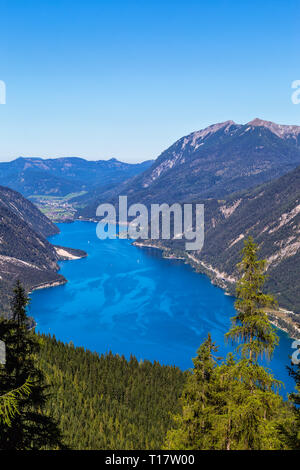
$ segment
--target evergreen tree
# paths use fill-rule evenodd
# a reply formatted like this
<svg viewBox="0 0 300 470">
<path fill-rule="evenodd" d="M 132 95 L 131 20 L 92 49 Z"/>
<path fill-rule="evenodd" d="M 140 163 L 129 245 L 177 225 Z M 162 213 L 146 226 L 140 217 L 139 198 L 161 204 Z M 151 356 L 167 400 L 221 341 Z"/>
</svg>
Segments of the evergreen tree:
<svg viewBox="0 0 300 470">
<path fill-rule="evenodd" d="M 18 403 L 20 399 L 25 397 L 30 394 L 30 380 L 28 379 L 22 386 L 14 390 L 12 390 L 0 396 L 0 423 L 3 423 L 11 427 L 11 421 L 14 416 L 18 413 L 20 413 Z"/>
<path fill-rule="evenodd" d="M 283 407 L 282 399 L 278 393 L 279 382 L 275 380 L 271 372 L 259 364 L 259 358 L 264 356 L 270 358 L 278 341 L 275 331 L 268 319 L 266 309 L 275 304 L 273 297 L 263 293 L 265 262 L 257 259 L 257 247 L 250 237 L 245 243 L 242 262 L 238 266 L 241 272 L 241 278 L 237 284 L 237 299 L 235 306 L 237 312 L 232 321 L 232 327 L 225 337 L 233 342 L 237 342 L 236 355 L 229 354 L 226 361 L 220 365 L 213 362 L 210 335 L 200 348 L 195 366 L 181 399 L 183 414 L 175 419 L 176 429 L 168 432 L 166 447 L 173 449 L 209 449 L 238 450 L 279 449 L 285 447 L 276 423 L 281 415 Z M 211 373 L 202 375 L 198 372 L 207 368 Z"/>
<path fill-rule="evenodd" d="M 295 391 L 289 395 L 289 401 L 292 405 L 292 417 L 290 417 L 279 427 L 289 447 L 294 450 L 300 450 L 300 364 L 288 367 L 289 373 L 295 380 Z"/>
<path fill-rule="evenodd" d="M 110 353 L 100 355 L 73 345 L 64 344 L 53 337 L 42 335 L 43 342 L 39 355 L 39 364 L 54 392 L 46 404 L 46 408 L 59 422 L 66 444 L 73 449 L 128 449 L 160 449 L 171 424 L 173 414 L 178 414 L 180 410 L 178 400 L 188 374 L 173 366 L 163 366 L 156 362 L 152 363 L 146 360 L 138 361 L 134 356 L 128 360 L 123 356 Z"/>
<path fill-rule="evenodd" d="M 213 448 L 231 450 L 246 450 L 279 449 L 283 447 L 277 428 L 277 421 L 280 416 L 282 405 L 282 398 L 272 389 L 277 386 L 277 382 L 269 371 L 258 365 L 251 366 L 244 360 L 236 360 L 230 354 L 226 363 L 221 365 L 216 371 L 218 378 L 217 401 L 218 405 L 212 418 L 214 423 L 210 438 L 214 446 Z"/>
<path fill-rule="evenodd" d="M 274 306 L 276 303 L 272 296 L 261 292 L 266 278 L 265 273 L 266 261 L 257 259 L 257 246 L 254 242 L 251 236 L 245 242 L 242 252 L 243 257 L 241 262 L 237 265 L 242 275 L 237 284 L 236 291 L 237 299 L 235 303 L 235 308 L 237 313 L 232 319 L 232 327 L 225 337 L 235 342 L 242 342 L 236 349 L 241 351 L 243 357 L 249 359 L 249 363 L 257 363 L 258 357 L 266 355 L 269 359 L 272 356 L 274 349 L 278 344 L 278 337 L 267 316 L 266 309 Z"/>
<path fill-rule="evenodd" d="M 263 293 L 262 289 L 266 278 L 265 273 L 266 261 L 257 259 L 257 246 L 250 236 L 245 242 L 242 252 L 243 258 L 238 267 L 241 272 L 241 278 L 237 284 L 236 292 L 237 298 L 235 305 L 237 313 L 232 319 L 232 327 L 225 337 L 238 345 L 236 349 L 237 353 L 241 354 L 241 358 L 234 366 L 232 372 L 235 380 L 240 385 L 232 392 L 232 397 L 236 403 L 239 419 L 242 426 L 241 442 L 242 448 L 249 449 L 280 448 L 281 442 L 277 431 L 276 420 L 279 416 L 282 400 L 278 393 L 278 389 L 281 384 L 275 379 L 270 371 L 260 365 L 258 361 L 260 357 L 271 358 L 275 347 L 278 343 L 278 337 L 268 318 L 266 310 L 276 304 L 274 298 L 270 295 Z"/>
<path fill-rule="evenodd" d="M 10 426 L 3 422 L 0 425 L 0 449 L 28 449 L 57 448 L 61 447 L 61 435 L 55 422 L 47 415 L 43 413 L 47 398 L 47 388 L 44 384 L 44 378 L 42 373 L 36 365 L 40 344 L 34 332 L 29 330 L 26 309 L 28 302 L 28 298 L 21 284 L 17 282 L 12 303 L 12 319 L 0 319 L 0 336 L 6 345 L 6 366 L 0 369 L 0 395 L 8 394 L 13 390 L 17 390 L 30 380 L 30 394 L 19 396 L 18 405 L 19 412 L 12 414 Z"/>
<path fill-rule="evenodd" d="M 188 378 L 180 400 L 182 407 L 182 414 L 174 416 L 175 428 L 168 431 L 164 448 L 167 449 L 181 450 L 188 449 L 192 450 L 197 449 L 206 449 L 209 445 L 207 439 L 212 427 L 212 416 L 213 408 L 212 404 L 215 391 L 215 371 L 218 359 L 214 357 L 213 353 L 217 352 L 217 346 L 213 342 L 209 333 L 207 338 L 199 348 L 197 352 L 197 356 L 193 359 L 194 367 Z"/>
<path fill-rule="evenodd" d="M 292 448 L 300 450 L 300 365 L 299 363 L 296 369 L 297 370 L 290 370 L 291 375 L 294 377 L 296 384 L 296 391 L 292 393 L 289 397 L 289 398 L 292 402 L 294 404 L 295 424 L 295 435 Z"/>
</svg>

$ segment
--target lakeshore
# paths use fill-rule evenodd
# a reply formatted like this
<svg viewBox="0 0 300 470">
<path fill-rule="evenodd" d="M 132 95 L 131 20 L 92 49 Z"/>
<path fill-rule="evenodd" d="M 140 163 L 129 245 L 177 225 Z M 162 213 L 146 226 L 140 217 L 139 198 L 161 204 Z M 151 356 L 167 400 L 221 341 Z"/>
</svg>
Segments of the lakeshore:
<svg viewBox="0 0 300 470">
<path fill-rule="evenodd" d="M 230 326 L 230 319 L 234 314 L 234 298 L 225 295 L 224 290 L 213 284 L 207 275 L 197 272 L 184 260 L 176 258 L 177 253 L 168 253 L 167 259 L 163 258 L 160 247 L 142 250 L 127 239 L 99 240 L 96 235 L 95 223 L 77 221 L 72 224 L 60 224 L 61 233 L 48 240 L 56 246 L 75 246 L 88 253 L 87 257 L 70 262 L 66 260 L 59 261 L 60 273 L 68 282 L 53 289 L 40 289 L 33 291 L 31 295 L 30 314 L 37 322 L 37 332 L 55 334 L 56 338 L 66 343 L 70 342 L 100 354 L 111 351 L 129 358 L 132 353 L 139 360 L 159 361 L 161 364 L 178 366 L 183 370 L 190 368 L 197 349 L 209 332 L 219 347 L 219 355 L 225 357 L 231 348 L 224 341 L 224 335 Z M 291 340 L 284 331 L 278 330 L 281 345 L 276 349 L 273 360 L 265 365 L 272 368 L 276 377 L 286 383 L 287 387 L 283 392 L 284 396 L 292 389 L 293 383 L 286 370 L 291 352 Z"/>
<path fill-rule="evenodd" d="M 156 244 L 144 242 L 139 242 L 135 241 L 132 245 L 142 248 L 150 248 L 162 250 L 162 257 L 181 260 L 190 265 L 194 268 L 196 272 L 203 273 L 207 275 L 213 284 L 219 286 L 225 291 L 225 295 L 234 297 L 234 287 L 237 280 L 233 276 L 229 276 L 227 273 L 221 272 L 215 268 L 199 259 L 187 252 L 182 252 L 182 254 L 169 254 L 173 251 L 162 244 Z M 267 310 L 270 321 L 274 326 L 288 334 L 290 338 L 300 340 L 300 322 L 295 313 L 279 307 L 278 309 Z"/>
</svg>

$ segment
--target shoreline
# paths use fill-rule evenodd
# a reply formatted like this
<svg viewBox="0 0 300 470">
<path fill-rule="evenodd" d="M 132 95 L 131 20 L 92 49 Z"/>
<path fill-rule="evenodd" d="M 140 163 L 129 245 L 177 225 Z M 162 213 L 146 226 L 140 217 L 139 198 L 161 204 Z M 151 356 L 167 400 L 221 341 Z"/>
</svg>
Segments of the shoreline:
<svg viewBox="0 0 300 470">
<path fill-rule="evenodd" d="M 89 255 L 82 250 L 78 249 L 64 247 L 53 245 L 58 258 L 58 262 L 61 261 L 70 261 L 85 258 Z M 69 281 L 63 277 L 63 279 L 59 279 L 52 281 L 46 281 L 42 283 L 34 285 L 28 292 L 29 295 L 34 291 L 42 289 L 50 288 L 55 287 L 66 284 Z M 59 265 L 57 269 L 59 270 Z"/>
<path fill-rule="evenodd" d="M 203 261 L 199 260 L 189 253 L 184 254 L 180 253 L 176 254 L 168 247 L 161 245 L 153 245 L 148 243 L 135 241 L 131 244 L 140 248 L 149 248 L 160 249 L 162 252 L 162 258 L 169 259 L 176 259 L 181 260 L 188 264 L 198 273 L 204 274 L 210 279 L 211 283 L 223 289 L 225 295 L 234 297 L 232 290 L 236 281 L 233 277 L 219 271 Z M 278 309 L 268 310 L 267 312 L 270 322 L 276 327 L 287 334 L 292 339 L 300 339 L 300 319 L 296 318 L 296 314 L 283 308 L 279 307 Z"/>
<path fill-rule="evenodd" d="M 66 279 L 61 279 L 63 280 L 59 280 L 46 282 L 33 286 L 28 293 L 29 294 L 30 294 L 34 291 L 47 288 L 55 287 L 66 284 L 69 281 Z"/>
<path fill-rule="evenodd" d="M 57 245 L 53 245 L 56 253 L 58 257 L 58 261 L 67 261 L 76 260 L 84 258 L 88 257 L 88 253 L 82 250 L 73 248 L 65 247 Z"/>
<path fill-rule="evenodd" d="M 169 259 L 176 259 L 188 264 L 198 273 L 206 275 L 210 280 L 212 284 L 218 286 L 223 290 L 225 295 L 234 297 L 234 286 L 236 279 L 226 273 L 221 272 L 212 266 L 196 258 L 192 255 L 179 250 L 175 254 L 173 249 L 159 244 L 153 244 L 145 242 L 140 242 L 136 240 L 131 244 L 140 248 L 150 248 L 160 250 L 162 251 L 162 258 Z M 292 339 L 300 339 L 300 319 L 296 318 L 296 314 L 281 307 L 277 307 L 279 309 L 267 311 L 270 321 L 274 326 L 283 331 Z M 73 220 L 73 222 L 78 221 L 98 223 L 99 220 L 78 218 Z"/>
</svg>

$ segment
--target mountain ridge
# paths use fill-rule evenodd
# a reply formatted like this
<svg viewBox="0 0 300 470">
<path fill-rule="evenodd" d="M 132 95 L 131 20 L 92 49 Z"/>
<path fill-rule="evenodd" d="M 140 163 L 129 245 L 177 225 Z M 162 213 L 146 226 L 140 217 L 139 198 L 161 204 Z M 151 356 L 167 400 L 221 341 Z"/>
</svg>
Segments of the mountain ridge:
<svg viewBox="0 0 300 470">
<path fill-rule="evenodd" d="M 46 285 L 57 285 L 67 282 L 65 278 L 57 272 L 59 268 L 57 262 L 61 259 L 56 248 L 45 238 L 59 232 L 58 228 L 29 201 L 20 194 L 9 188 L 0 186 L 0 304 L 1 314 L 10 315 L 10 301 L 13 287 L 16 281 L 20 280 L 27 292 L 35 288 L 39 288 Z M 71 257 L 76 253 L 79 257 L 85 256 L 84 251 L 71 249 L 69 253 Z"/>
<path fill-rule="evenodd" d="M 147 168 L 152 163 L 149 161 L 133 164 L 122 162 L 114 158 L 107 160 L 88 160 L 78 157 L 43 158 L 39 157 L 19 157 L 9 162 L 0 162 L 0 183 L 22 193 L 25 197 L 36 195 L 64 196 L 70 193 L 75 193 L 88 190 L 92 187 L 98 187 L 99 191 L 104 186 L 116 184 L 131 177 Z"/>
<path fill-rule="evenodd" d="M 159 203 L 183 202 L 206 198 L 224 197 L 234 192 L 253 187 L 279 177 L 300 165 L 300 126 L 285 126 L 256 119 L 246 124 L 237 124 L 230 120 L 210 126 L 182 137 L 160 154 L 151 166 L 143 172 L 120 184 L 118 188 L 109 189 L 90 198 L 88 205 L 78 210 L 78 215 L 85 217 L 95 217 L 97 206 L 103 202 L 111 202 L 117 205 L 118 195 L 127 195 L 130 203 L 138 202 L 146 204 Z"/>
<path fill-rule="evenodd" d="M 240 260 L 244 240 L 251 235 L 259 247 L 259 257 L 267 260 L 267 275 L 266 290 L 275 295 L 280 307 L 292 311 L 285 313 L 299 326 L 292 332 L 299 337 L 300 331 L 300 201 L 300 165 L 297 168 L 279 178 L 250 189 L 235 193 L 223 199 L 198 200 L 189 202 L 203 203 L 205 207 L 205 230 L 204 245 L 201 251 L 186 252 L 184 248 L 184 240 L 161 240 L 153 242 L 145 240 L 141 245 L 149 245 L 154 244 L 167 250 L 167 256 L 181 256 L 198 270 L 209 275 L 212 281 L 233 295 L 235 291 L 235 283 L 239 276 L 236 265 Z"/>
</svg>

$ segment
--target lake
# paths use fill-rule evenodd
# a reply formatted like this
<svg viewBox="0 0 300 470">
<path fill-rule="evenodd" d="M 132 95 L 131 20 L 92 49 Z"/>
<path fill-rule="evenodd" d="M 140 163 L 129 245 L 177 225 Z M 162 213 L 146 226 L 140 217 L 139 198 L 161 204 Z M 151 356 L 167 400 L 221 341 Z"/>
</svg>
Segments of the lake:
<svg viewBox="0 0 300 470">
<path fill-rule="evenodd" d="M 70 224 L 58 224 L 60 234 L 48 238 L 53 244 L 82 249 L 88 253 L 88 257 L 78 260 L 60 262 L 60 272 L 68 279 L 68 283 L 61 286 L 34 291 L 31 295 L 29 314 L 35 318 L 38 332 L 55 334 L 56 338 L 99 353 L 111 351 L 129 358 L 132 353 L 138 360 L 145 359 L 163 364 L 176 365 L 183 369 L 190 368 L 197 349 L 210 331 L 214 341 L 219 345 L 219 355 L 223 356 L 233 348 L 224 345 L 224 335 L 230 327 L 230 319 L 234 313 L 234 299 L 225 295 L 223 290 L 211 284 L 207 276 L 194 272 L 191 267 L 178 260 L 162 259 L 160 250 L 133 247 L 130 240 L 99 240 L 96 235 L 96 223 L 77 221 Z M 280 343 L 271 362 L 266 365 L 273 370 L 275 377 L 285 382 L 286 386 L 282 393 L 284 396 L 293 389 L 294 383 L 287 373 L 286 366 L 293 351 L 291 347 L 292 340 L 283 332 L 279 331 Z"/>
</svg>

